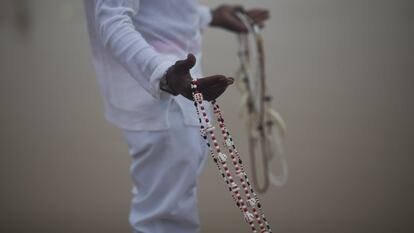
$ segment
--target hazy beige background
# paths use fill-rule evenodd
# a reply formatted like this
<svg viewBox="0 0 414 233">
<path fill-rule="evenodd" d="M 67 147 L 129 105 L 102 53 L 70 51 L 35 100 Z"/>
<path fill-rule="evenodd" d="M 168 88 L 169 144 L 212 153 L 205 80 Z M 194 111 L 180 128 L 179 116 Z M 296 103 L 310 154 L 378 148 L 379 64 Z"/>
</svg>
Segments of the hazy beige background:
<svg viewBox="0 0 414 233">
<path fill-rule="evenodd" d="M 228 1 L 268 8 L 273 15 L 264 34 L 271 92 L 276 99 L 274 106 L 285 116 L 289 131 L 287 148 L 290 176 L 288 184 L 280 189 L 273 188 L 266 194 L 261 196 L 266 212 L 275 232 L 296 233 L 385 233 L 414 232 L 414 169 L 413 52 L 414 8 L 411 0 L 272 0 L 249 1 Z M 19 35 L 13 23 L 13 11 L 7 6 L 11 0 L 2 0 L 0 15 L 0 233 L 56 233 L 111 233 L 131 232 L 127 220 L 130 196 L 129 163 L 126 146 L 119 131 L 105 122 L 99 92 L 91 64 L 82 1 L 29 0 L 31 28 L 26 37 Z M 200 182 L 200 209 L 204 233 L 229 232 L 249 232 L 210 160 Z M 206 74 L 222 73 L 232 75 L 237 66 L 235 36 L 212 28 L 205 35 L 203 66 Z M 238 118 L 239 93 L 232 87 L 220 100 L 228 123 L 243 153 L 245 149 L 244 125 Z M 208 5 L 215 6 L 223 2 L 202 0 Z"/>
</svg>

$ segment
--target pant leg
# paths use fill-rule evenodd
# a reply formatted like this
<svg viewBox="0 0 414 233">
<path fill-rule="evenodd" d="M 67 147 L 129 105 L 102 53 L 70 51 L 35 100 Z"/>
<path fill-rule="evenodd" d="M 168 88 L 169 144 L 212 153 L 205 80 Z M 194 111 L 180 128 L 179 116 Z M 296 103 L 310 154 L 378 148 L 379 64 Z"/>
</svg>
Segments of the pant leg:
<svg viewBox="0 0 414 233">
<path fill-rule="evenodd" d="M 197 178 L 202 169 L 207 156 L 207 148 L 199 134 L 199 127 L 185 126 L 183 122 L 183 117 L 174 100 L 169 115 L 170 129 L 159 131 L 125 131 L 124 134 L 129 146 L 129 150 L 132 160 L 130 171 L 134 186 L 129 220 L 135 233 L 194 233 L 199 232 L 199 221 L 197 205 Z"/>
</svg>

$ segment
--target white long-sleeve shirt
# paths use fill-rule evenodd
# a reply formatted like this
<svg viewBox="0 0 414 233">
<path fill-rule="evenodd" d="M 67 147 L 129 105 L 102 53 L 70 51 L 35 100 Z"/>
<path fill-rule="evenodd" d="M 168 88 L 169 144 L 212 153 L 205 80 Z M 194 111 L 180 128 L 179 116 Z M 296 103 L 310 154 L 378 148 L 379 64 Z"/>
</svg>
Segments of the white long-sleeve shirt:
<svg viewBox="0 0 414 233">
<path fill-rule="evenodd" d="M 198 125 L 197 118 L 192 102 L 181 96 L 173 96 L 159 89 L 159 81 L 167 69 L 178 60 L 185 59 L 188 53 L 193 53 L 197 59 L 197 65 L 190 71 L 194 79 L 201 76 L 200 60 L 201 56 L 201 32 L 211 22 L 211 13 L 207 7 L 199 5 L 196 0 L 84 0 L 92 51 L 93 59 L 104 102 L 106 118 L 120 128 L 131 130 L 157 130 L 169 128 L 167 115 L 171 100 L 177 101 L 184 115 L 184 121 L 186 125 Z"/>
</svg>

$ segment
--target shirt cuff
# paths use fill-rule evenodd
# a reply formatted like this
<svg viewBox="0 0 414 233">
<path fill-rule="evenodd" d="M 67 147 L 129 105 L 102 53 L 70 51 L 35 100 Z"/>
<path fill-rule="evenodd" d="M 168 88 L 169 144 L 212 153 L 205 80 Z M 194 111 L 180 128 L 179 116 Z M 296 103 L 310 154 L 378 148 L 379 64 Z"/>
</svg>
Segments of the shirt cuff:
<svg viewBox="0 0 414 233">
<path fill-rule="evenodd" d="M 208 27 L 212 20 L 212 16 L 211 9 L 208 7 L 203 5 L 199 5 L 198 10 L 200 18 L 199 21 L 199 27 L 201 31 L 203 31 Z"/>
</svg>

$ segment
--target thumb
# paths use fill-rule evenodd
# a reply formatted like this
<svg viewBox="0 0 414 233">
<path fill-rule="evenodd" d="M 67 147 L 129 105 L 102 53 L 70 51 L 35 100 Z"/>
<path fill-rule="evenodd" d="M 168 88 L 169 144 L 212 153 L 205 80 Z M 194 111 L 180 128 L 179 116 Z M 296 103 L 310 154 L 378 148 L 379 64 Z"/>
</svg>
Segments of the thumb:
<svg viewBox="0 0 414 233">
<path fill-rule="evenodd" d="M 174 70 L 178 73 L 184 73 L 189 71 L 196 63 L 196 59 L 194 55 L 190 53 L 189 53 L 186 59 L 184 60 L 180 60 L 176 62 L 174 66 Z"/>
</svg>

